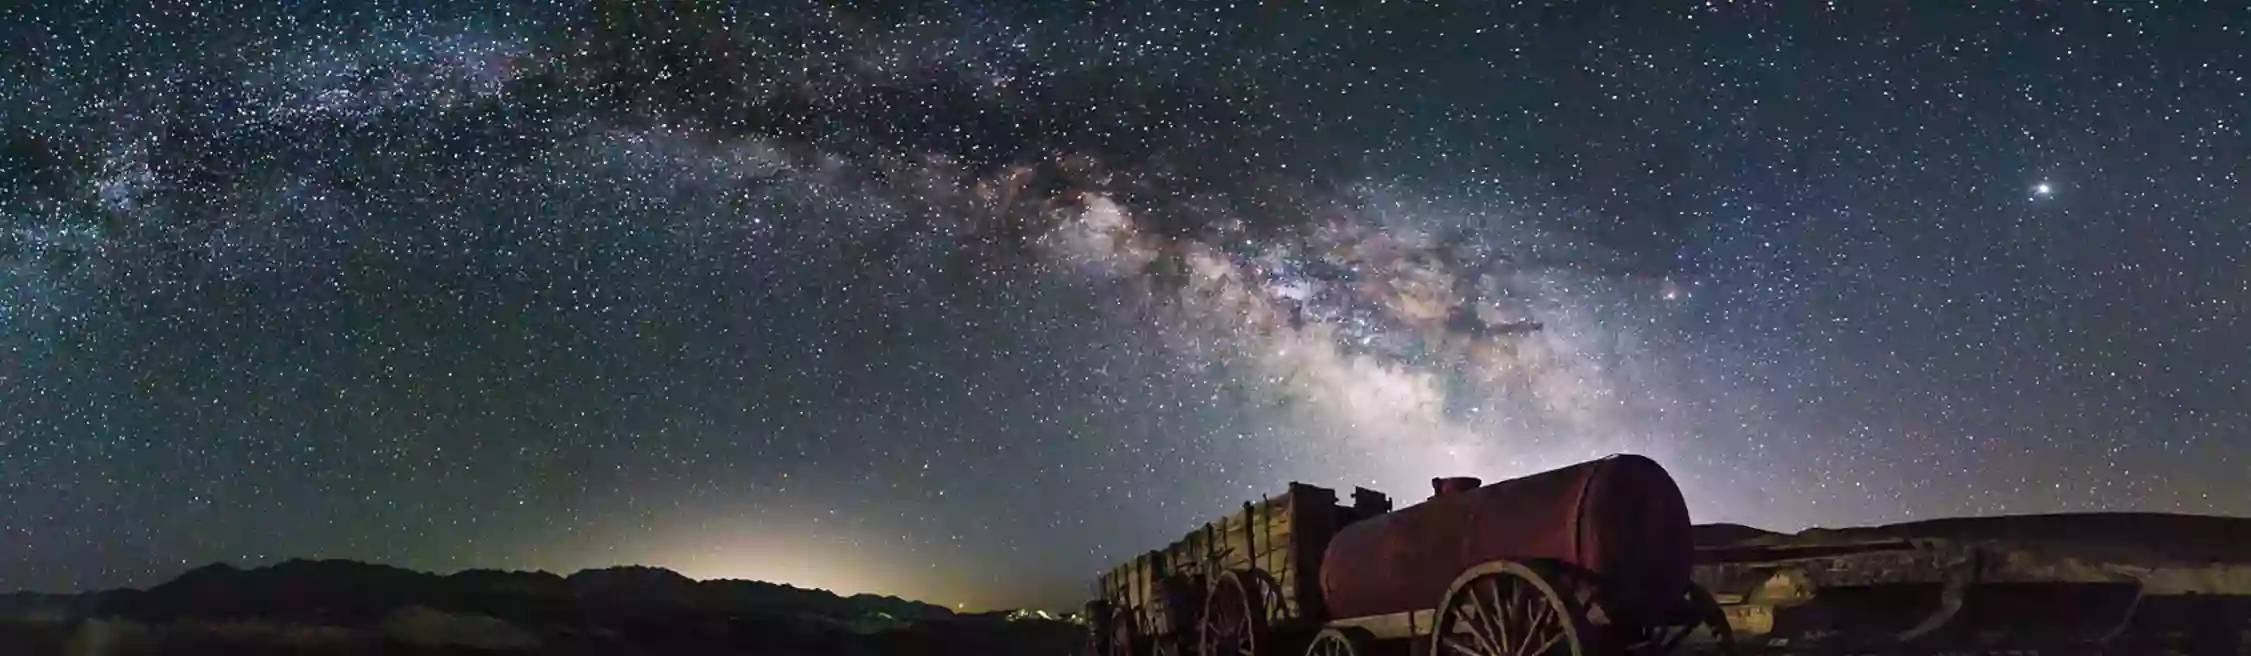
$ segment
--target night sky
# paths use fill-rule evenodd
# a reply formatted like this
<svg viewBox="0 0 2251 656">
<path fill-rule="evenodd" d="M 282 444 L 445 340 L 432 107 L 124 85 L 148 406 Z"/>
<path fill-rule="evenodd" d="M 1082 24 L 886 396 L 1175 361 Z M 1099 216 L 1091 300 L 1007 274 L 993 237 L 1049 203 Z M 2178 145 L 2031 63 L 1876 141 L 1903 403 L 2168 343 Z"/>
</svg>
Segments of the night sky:
<svg viewBox="0 0 2251 656">
<path fill-rule="evenodd" d="M 875 12 L 779 2 L 662 10 L 641 4 L 245 2 L 222 4 L 7 3 L 0 24 L 0 590 L 150 586 L 199 564 L 339 556 L 444 572 L 473 567 L 571 570 L 626 563 L 985 607 L 1075 604 L 1098 569 L 1294 481 L 1422 499 L 1433 475 L 1505 478 L 1623 450 L 1655 456 L 1679 479 L 1697 519 L 1793 529 L 1970 514 L 2129 510 L 2251 514 L 2251 16 L 2228 3 L 1931 2 L 1363 3 L 896 3 Z"/>
</svg>

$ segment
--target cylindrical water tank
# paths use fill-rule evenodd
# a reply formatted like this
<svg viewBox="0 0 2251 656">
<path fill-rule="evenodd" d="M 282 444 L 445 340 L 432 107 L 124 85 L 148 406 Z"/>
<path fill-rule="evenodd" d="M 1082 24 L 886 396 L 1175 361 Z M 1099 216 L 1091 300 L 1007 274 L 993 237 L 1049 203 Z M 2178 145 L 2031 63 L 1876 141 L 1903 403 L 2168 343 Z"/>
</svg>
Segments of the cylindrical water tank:
<svg viewBox="0 0 2251 656">
<path fill-rule="evenodd" d="M 1618 455 L 1480 487 L 1469 478 L 1435 479 L 1435 496 L 1422 503 L 1355 523 L 1339 531 L 1326 548 L 1321 569 L 1321 586 L 1329 615 L 1340 619 L 1432 608 L 1440 604 L 1449 584 L 1464 570 L 1487 561 L 1553 559 L 1581 568 L 1603 581 L 1607 597 L 1627 605 L 1671 601 L 1686 590 L 1693 562 L 1690 522 L 1682 494 L 1669 474 L 1653 460 L 1638 455 Z"/>
</svg>

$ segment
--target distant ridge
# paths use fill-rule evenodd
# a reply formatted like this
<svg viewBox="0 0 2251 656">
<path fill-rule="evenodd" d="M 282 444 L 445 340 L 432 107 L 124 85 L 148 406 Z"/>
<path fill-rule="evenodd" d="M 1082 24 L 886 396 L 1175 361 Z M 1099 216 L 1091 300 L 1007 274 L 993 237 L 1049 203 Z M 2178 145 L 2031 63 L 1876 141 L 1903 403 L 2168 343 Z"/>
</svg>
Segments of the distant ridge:
<svg viewBox="0 0 2251 656">
<path fill-rule="evenodd" d="M 2251 552 L 2251 518 L 2205 515 L 2138 512 L 2092 512 L 2005 515 L 1943 518 L 1873 526 L 1833 528 L 1815 527 L 1795 533 L 1781 533 L 1733 524 L 1709 524 L 1692 527 L 1697 546 L 1813 544 L 1908 538 L 2050 542 L 2098 545 L 2160 553 L 2170 557 L 2194 559 L 2238 559 Z"/>
<path fill-rule="evenodd" d="M 187 653 L 242 653 L 279 645 L 289 652 L 453 653 L 458 647 L 486 652 L 557 653 L 949 653 L 944 645 L 966 641 L 987 645 L 996 653 L 1049 653 L 1076 643 L 1079 627 L 1039 613 L 1006 612 L 959 615 L 942 606 L 875 594 L 838 595 L 829 591 L 758 581 L 692 579 L 662 567 L 624 566 L 584 570 L 570 574 L 473 569 L 445 575 L 349 560 L 294 559 L 248 570 L 220 562 L 198 567 L 153 587 L 68 594 L 0 593 L 0 644 L 47 644 L 61 650 L 90 634 L 108 642 L 141 636 L 167 654 L 183 643 Z"/>
<path fill-rule="evenodd" d="M 312 615 L 327 619 L 359 619 L 410 603 L 440 608 L 511 599 L 548 602 L 573 599 L 603 603 L 675 604 L 741 612 L 780 611 L 851 618 L 879 612 L 906 621 L 953 616 L 947 607 L 885 595 L 861 594 L 842 596 L 829 591 L 761 581 L 726 579 L 699 581 L 663 568 L 632 565 L 582 570 L 564 577 L 545 571 L 466 570 L 447 575 L 343 559 L 298 559 L 245 570 L 222 562 L 197 567 L 146 590 L 123 589 L 72 594 L 0 593 L 0 612 L 20 612 L 28 605 L 80 615 L 108 615 L 158 621 L 182 617 Z"/>
</svg>

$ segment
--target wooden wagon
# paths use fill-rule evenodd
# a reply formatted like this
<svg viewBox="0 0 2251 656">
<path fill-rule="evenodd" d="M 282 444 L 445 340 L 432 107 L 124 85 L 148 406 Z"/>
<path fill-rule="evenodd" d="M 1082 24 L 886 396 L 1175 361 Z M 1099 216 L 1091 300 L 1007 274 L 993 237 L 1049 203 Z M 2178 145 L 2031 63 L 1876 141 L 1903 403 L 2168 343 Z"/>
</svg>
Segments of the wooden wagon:
<svg viewBox="0 0 2251 656">
<path fill-rule="evenodd" d="M 1617 456 L 1486 486 L 1467 478 L 1434 478 L 1432 499 L 1395 511 L 1389 496 L 1361 487 L 1344 506 L 1330 489 L 1298 483 L 1200 527 L 1163 548 L 1136 555 L 1099 575 L 1097 599 L 1089 603 L 1088 653 L 1109 656 L 1197 654 L 1204 656 L 1349 656 L 1393 652 L 1478 656 L 1549 654 L 1670 653 L 1703 628 L 1709 643 L 1725 649 L 1731 636 L 1718 606 L 1689 581 L 1692 553 L 1685 508 L 1671 479 L 1653 461 L 1635 456 Z"/>
<path fill-rule="evenodd" d="M 1391 511 L 1391 500 L 1381 493 L 1358 488 L 1353 506 L 1339 506 L 1334 490 L 1294 482 L 1282 493 L 1242 504 L 1241 510 L 1202 525 L 1163 548 L 1142 553 L 1099 575 L 1097 600 L 1089 605 L 1091 653 L 1115 656 L 1234 653 L 1217 645 L 1232 640 L 1255 642 L 1271 636 L 1291 633 L 1326 616 L 1320 606 L 1319 573 L 1321 553 L 1336 529 L 1364 517 Z"/>
<path fill-rule="evenodd" d="M 1945 519 L 1889 526 L 1776 534 L 1729 527 L 1736 536 L 1707 540 L 1694 575 L 1716 593 L 1736 634 L 1764 653 L 2182 653 L 2239 656 L 2251 627 L 2251 520 L 2177 515 L 2098 513 Z"/>
</svg>

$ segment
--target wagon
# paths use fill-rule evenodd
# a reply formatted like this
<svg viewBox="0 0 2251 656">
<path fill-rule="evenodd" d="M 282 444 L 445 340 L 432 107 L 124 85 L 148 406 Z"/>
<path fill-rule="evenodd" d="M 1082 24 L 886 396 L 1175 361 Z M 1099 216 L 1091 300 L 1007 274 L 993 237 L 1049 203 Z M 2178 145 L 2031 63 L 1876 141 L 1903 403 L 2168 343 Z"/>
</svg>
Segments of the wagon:
<svg viewBox="0 0 2251 656">
<path fill-rule="evenodd" d="M 1713 590 L 1736 634 L 1760 653 L 2181 653 L 2238 656 L 2251 625 L 2251 519 L 2134 513 L 2091 513 L 1944 519 L 1878 527 L 1810 530 L 1789 536 L 1739 527 L 1705 527 L 1694 579 Z"/>
<path fill-rule="evenodd" d="M 1412 654 L 1487 656 L 1538 654 L 1660 654 L 1695 648 L 1731 650 L 1733 640 L 1720 606 L 1690 579 L 1694 553 L 1685 503 L 1676 484 L 1657 462 L 1636 455 L 1618 455 L 1489 485 L 1474 478 L 1433 478 L 1431 498 L 1395 511 L 1389 495 L 1359 487 L 1343 505 L 1331 489 L 1298 483 L 1204 525 L 1164 547 L 1136 555 L 1098 575 L 1095 599 L 1088 603 L 1087 653 L 1105 656 L 1234 656 Z"/>
</svg>

